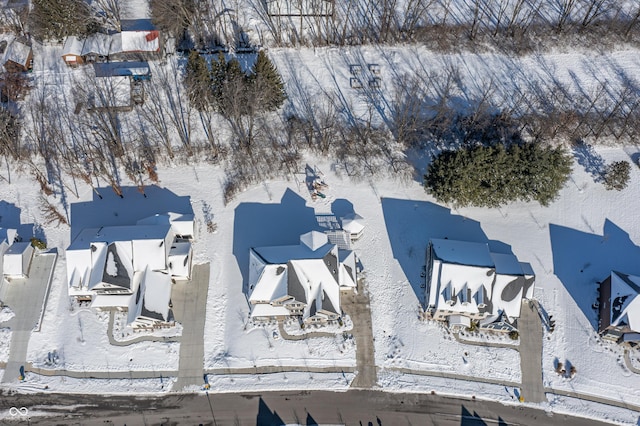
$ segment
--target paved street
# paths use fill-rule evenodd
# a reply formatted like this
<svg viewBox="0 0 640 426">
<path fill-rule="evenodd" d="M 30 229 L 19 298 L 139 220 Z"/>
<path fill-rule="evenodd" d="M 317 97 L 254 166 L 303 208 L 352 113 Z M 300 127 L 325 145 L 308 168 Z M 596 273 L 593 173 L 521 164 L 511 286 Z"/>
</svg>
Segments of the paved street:
<svg viewBox="0 0 640 426">
<path fill-rule="evenodd" d="M 179 391 L 188 386 L 203 384 L 204 349 L 204 328 L 206 316 L 206 308 L 210 271 L 210 263 L 194 265 L 191 281 L 185 282 L 179 282 L 175 284 L 172 293 L 173 312 L 176 320 L 182 324 L 183 329 L 181 338 L 178 379 L 172 390 Z"/>
<path fill-rule="evenodd" d="M 522 303 L 521 316 L 518 321 L 518 325 L 520 333 L 520 345 L 519 349 L 520 353 L 522 378 L 522 385 L 521 390 L 525 401 L 532 402 L 546 402 L 545 390 L 543 385 L 542 376 L 542 355 L 543 335 L 542 324 L 536 308 L 530 303 Z"/>
<path fill-rule="evenodd" d="M 519 405 L 504 405 L 497 402 L 445 397 L 440 395 L 387 393 L 379 391 L 352 389 L 346 392 L 305 391 L 290 392 L 202 394 L 170 394 L 151 399 L 143 397 L 53 394 L 41 395 L 8 395 L 2 397 L 7 406 L 27 407 L 46 406 L 49 413 L 56 414 L 56 418 L 38 418 L 39 425 L 133 425 L 192 425 L 203 424 L 217 426 L 233 425 L 238 426 L 250 425 L 265 426 L 297 423 L 302 424 L 328 424 L 392 426 L 414 425 L 495 425 L 499 424 L 540 426 L 544 425 L 591 426 L 603 423 L 588 419 L 548 413 L 542 410 Z"/>
<path fill-rule="evenodd" d="M 33 256 L 28 279 L 14 279 L 9 283 L 2 284 L 0 290 L 0 299 L 14 311 L 15 315 L 9 322 L 2 324 L 11 328 L 12 332 L 10 352 L 5 372 L 2 378 L 2 383 L 9 383 L 18 380 L 20 367 L 25 365 L 29 340 L 32 331 L 37 324 L 41 314 L 46 293 L 51 275 L 51 271 L 55 264 L 57 253 L 46 253 Z"/>
<path fill-rule="evenodd" d="M 377 377 L 375 364 L 373 335 L 372 330 L 369 297 L 363 285 L 359 284 L 357 294 L 347 294 L 342 296 L 341 304 L 343 309 L 351 318 L 354 325 L 352 332 L 356 339 L 356 360 L 358 373 L 351 386 L 355 388 L 373 388 L 377 383 Z"/>
</svg>

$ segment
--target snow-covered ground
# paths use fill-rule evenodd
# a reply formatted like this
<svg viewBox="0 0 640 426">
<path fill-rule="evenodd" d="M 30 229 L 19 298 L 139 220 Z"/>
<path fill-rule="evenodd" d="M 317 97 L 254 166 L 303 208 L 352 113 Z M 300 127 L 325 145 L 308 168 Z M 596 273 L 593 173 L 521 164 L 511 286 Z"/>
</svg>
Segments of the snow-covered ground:
<svg viewBox="0 0 640 426">
<path fill-rule="evenodd" d="M 278 391 L 289 390 L 319 390 L 346 391 L 356 374 L 350 373 L 298 373 L 278 373 L 259 375 L 251 375 L 245 374 L 229 376 L 213 375 L 209 375 L 208 378 L 211 390 L 218 392 L 240 392 L 247 391 L 254 392 L 278 390 Z"/>
<path fill-rule="evenodd" d="M 78 371 L 100 371 L 177 370 L 179 354 L 179 343 L 165 342 L 141 342 L 126 346 L 115 346 L 110 344 L 107 333 L 109 313 L 97 313 L 87 308 L 73 308 L 66 290 L 66 272 L 63 261 L 58 261 L 56 271 L 40 332 L 33 332 L 30 339 L 27 360 L 37 367 Z M 55 365 L 49 365 L 49 353 L 55 350 L 59 357 Z"/>
<path fill-rule="evenodd" d="M 0 328 L 0 362 L 7 362 L 9 358 L 10 349 L 11 343 L 11 337 L 12 333 L 10 328 Z"/>
<path fill-rule="evenodd" d="M 518 403 L 520 389 L 508 387 L 498 385 L 426 376 L 419 376 L 389 371 L 385 371 L 378 376 L 380 385 L 389 391 L 404 392 L 415 392 L 419 393 L 432 392 L 441 395 L 462 396 L 470 399 L 474 398 L 500 402 L 506 405 L 525 405 L 544 409 L 550 418 L 557 414 L 567 414 L 592 419 L 598 419 L 616 424 L 635 425 L 638 420 L 638 413 L 634 411 L 562 396 L 551 395 L 548 402 L 540 404 Z M 544 420 L 540 419 L 541 424 L 544 424 Z"/>
<path fill-rule="evenodd" d="M 189 196 L 196 218 L 195 263 L 209 262 L 211 266 L 204 340 L 204 368 L 235 368 L 267 366 L 355 367 L 355 347 L 341 335 L 296 341 L 274 338 L 275 325 L 255 326 L 248 323 L 249 310 L 244 290 L 250 247 L 296 243 L 300 234 L 318 228 L 314 214 L 356 212 L 365 218 L 366 230 L 354 247 L 364 267 L 366 284 L 371 300 L 376 365 L 382 369 L 380 385 L 389 390 L 429 389 L 436 382 L 432 377 L 408 378 L 388 370 L 397 367 L 519 382 L 521 375 L 518 351 L 508 348 L 489 348 L 460 344 L 437 323 L 420 321 L 421 271 L 429 238 L 446 238 L 484 242 L 513 252 L 521 261 L 531 263 L 537 276 L 536 297 L 556 321 L 555 332 L 545 335 L 543 353 L 544 382 L 546 386 L 637 403 L 640 398 L 640 376 L 625 369 L 619 348 L 599 342 L 595 329 L 595 282 L 606 277 L 612 269 L 640 275 L 640 219 L 637 214 L 639 205 L 640 169 L 632 167 L 629 187 L 622 192 L 608 191 L 593 179 L 594 165 L 639 158 L 640 148 L 597 148 L 586 155 L 578 151 L 573 175 L 556 201 L 546 208 L 533 203 L 516 203 L 497 209 L 467 208 L 456 210 L 437 204 L 416 181 L 400 182 L 384 178 L 354 181 L 339 173 L 329 161 L 310 157 L 306 161 L 324 171 L 328 185 L 327 198 L 313 202 L 298 177 L 267 182 L 247 189 L 225 207 L 222 194 L 224 175 L 222 168 L 202 164 L 158 167 L 159 185 L 178 196 Z M 414 69 L 443 74 L 454 65 L 461 74 L 457 90 L 463 99 L 472 100 L 493 80 L 495 99 L 509 101 L 511 94 L 536 88 L 532 82 L 559 81 L 569 92 L 592 91 L 601 80 L 613 87 L 636 74 L 640 66 L 638 51 L 618 51 L 604 55 L 586 53 L 550 54 L 513 59 L 496 55 L 435 55 L 415 46 L 388 48 L 366 46 L 352 49 L 275 50 L 271 53 L 284 77 L 294 108 L 302 108 L 303 94 L 311 98 L 334 90 L 355 115 L 365 115 L 369 99 L 349 88 L 349 63 L 380 63 L 383 91 L 373 100 L 378 112 L 386 113 L 397 79 Z M 59 355 L 59 368 L 80 371 L 177 370 L 179 344 L 145 342 L 123 347 L 110 346 L 107 337 L 108 316 L 72 308 L 66 293 L 64 249 L 60 252 L 41 331 L 32 333 L 27 360 L 42 367 L 53 349 Z M 43 229 L 49 247 L 67 248 L 71 233 L 68 226 L 48 224 L 41 207 L 39 186 L 30 175 L 10 169 L 10 183 L 0 186 L 0 199 L 19 208 L 21 221 Z M 214 389 L 236 381 L 239 388 L 256 386 L 262 380 L 265 389 L 304 386 L 290 374 L 280 374 L 265 380 L 252 376 L 212 377 Z M 51 77 L 57 71 L 79 74 L 62 66 L 57 48 L 49 46 L 37 52 L 35 76 Z M 80 184 L 77 198 L 68 191 L 64 199 L 49 197 L 62 212 L 67 205 L 94 200 L 91 188 Z M 73 379 L 27 376 L 35 385 L 62 391 L 71 390 Z M 337 388 L 351 380 L 340 375 L 316 374 L 313 381 L 319 387 Z M 450 380 L 441 386 L 453 393 L 467 393 L 470 388 L 485 392 L 478 384 Z M 574 365 L 578 372 L 572 380 L 559 377 L 553 369 L 557 361 Z M 140 382 L 141 391 L 158 392 L 159 381 Z M 71 88 L 66 84 L 49 87 L 63 96 Z M 133 189 L 121 203 L 143 197 Z M 567 410 L 590 411 L 568 401 Z M 105 200 L 102 214 L 112 215 L 111 206 Z M 207 222 L 218 224 L 215 233 L 207 230 Z M 88 381 L 75 384 L 101 390 Z M 136 383 L 126 389 L 136 393 Z"/>
</svg>

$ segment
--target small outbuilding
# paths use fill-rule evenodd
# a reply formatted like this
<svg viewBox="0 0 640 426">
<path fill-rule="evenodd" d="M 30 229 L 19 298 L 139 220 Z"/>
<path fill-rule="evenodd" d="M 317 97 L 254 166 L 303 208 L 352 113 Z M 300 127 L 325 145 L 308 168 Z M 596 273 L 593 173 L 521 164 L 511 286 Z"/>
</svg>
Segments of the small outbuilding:
<svg viewBox="0 0 640 426">
<path fill-rule="evenodd" d="M 31 46 L 24 42 L 15 39 L 9 46 L 5 55 L 4 67 L 9 72 L 26 72 L 31 70 L 33 65 L 33 55 Z"/>
<path fill-rule="evenodd" d="M 14 242 L 5 252 L 3 258 L 3 274 L 8 277 L 23 278 L 28 276 L 30 266 L 34 251 L 34 249 L 30 242 Z"/>
<path fill-rule="evenodd" d="M 84 41 L 79 39 L 75 36 L 70 36 L 65 39 L 62 52 L 62 57 L 66 64 L 70 66 L 75 67 L 85 62 L 82 56 Z"/>
<path fill-rule="evenodd" d="M 351 241 L 356 241 L 361 238 L 365 227 L 363 223 L 363 218 L 359 215 L 355 213 L 352 213 L 347 215 L 342 218 L 342 228 L 350 234 Z"/>
</svg>

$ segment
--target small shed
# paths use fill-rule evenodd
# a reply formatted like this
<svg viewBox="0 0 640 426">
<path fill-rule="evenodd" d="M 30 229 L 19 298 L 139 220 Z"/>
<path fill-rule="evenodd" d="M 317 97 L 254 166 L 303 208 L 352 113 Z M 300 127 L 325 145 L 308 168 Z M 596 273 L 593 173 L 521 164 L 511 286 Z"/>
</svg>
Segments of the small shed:
<svg viewBox="0 0 640 426">
<path fill-rule="evenodd" d="M 82 53 L 84 42 L 75 36 L 70 36 L 65 39 L 62 52 L 62 57 L 66 64 L 73 67 L 77 66 L 84 62 L 82 55 Z"/>
<path fill-rule="evenodd" d="M 24 72 L 32 70 L 33 55 L 31 46 L 18 40 L 14 40 L 8 48 L 5 57 L 4 67 L 9 72 Z"/>
<path fill-rule="evenodd" d="M 361 238 L 365 227 L 363 223 L 363 218 L 359 215 L 355 213 L 352 213 L 347 215 L 342 218 L 342 228 L 349 233 L 352 241 L 355 241 Z"/>
<path fill-rule="evenodd" d="M 4 254 L 3 258 L 4 264 L 3 272 L 4 276 L 22 278 L 28 276 L 29 269 L 34 250 L 34 249 L 30 242 L 16 242 L 11 245 Z"/>
</svg>

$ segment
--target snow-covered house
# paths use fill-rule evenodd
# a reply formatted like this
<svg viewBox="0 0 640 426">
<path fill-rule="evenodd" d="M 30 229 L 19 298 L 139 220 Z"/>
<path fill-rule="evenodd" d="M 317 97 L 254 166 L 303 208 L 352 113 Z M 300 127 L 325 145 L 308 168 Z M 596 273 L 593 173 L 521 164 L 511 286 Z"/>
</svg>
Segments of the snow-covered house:
<svg viewBox="0 0 640 426">
<path fill-rule="evenodd" d="M 81 231 L 66 250 L 68 289 L 69 295 L 80 302 L 91 302 L 92 307 L 98 309 L 129 310 L 129 321 L 132 325 L 167 322 L 172 280 L 190 279 L 192 263 L 192 249 L 189 239 L 193 237 L 193 215 L 180 215 L 173 212 L 144 219 L 132 226 L 113 226 L 98 228 L 88 228 Z M 131 317 L 130 307 L 135 307 L 135 312 L 142 313 Z M 140 315 L 146 316 L 147 319 L 135 320 Z M 154 316 L 148 312 L 159 314 Z"/>
<path fill-rule="evenodd" d="M 425 295 L 427 316 L 437 320 L 446 321 L 453 327 L 469 327 L 472 320 L 478 321 L 481 327 L 499 321 L 506 320 L 511 323 L 520 316 L 522 300 L 533 298 L 535 276 L 529 264 L 519 262 L 513 254 L 491 253 L 487 244 L 439 239 L 432 239 L 429 243 L 426 257 L 427 279 Z"/>
<path fill-rule="evenodd" d="M 94 33 L 86 38 L 83 44 L 81 54 L 84 61 L 89 63 L 96 62 L 105 62 L 108 60 L 111 48 L 112 40 L 113 36 L 102 33 Z"/>
<path fill-rule="evenodd" d="M 640 343 L 640 277 L 614 271 L 600 284 L 599 295 L 599 333 L 606 339 L 618 342 L 629 342 Z"/>
<path fill-rule="evenodd" d="M 110 50 L 110 57 L 120 60 L 152 59 L 158 56 L 161 50 L 160 35 L 159 31 L 155 28 L 150 19 L 123 19 L 121 22 L 121 32 L 113 35 Z"/>
<path fill-rule="evenodd" d="M 307 324 L 318 323 L 322 324 L 337 320 L 341 317 L 340 296 L 341 290 L 350 290 L 356 288 L 356 261 L 354 252 L 339 250 L 336 245 L 329 243 L 326 235 L 320 232 L 314 231 L 301 235 L 299 245 L 250 248 L 249 283 L 249 300 L 252 320 L 283 319 L 289 317 L 299 317 Z"/>
<path fill-rule="evenodd" d="M 84 41 L 75 36 L 68 36 L 65 40 L 62 51 L 62 57 L 66 64 L 73 67 L 85 63 L 82 55 L 84 43 Z"/>
<path fill-rule="evenodd" d="M 4 67 L 9 72 L 25 72 L 32 69 L 33 55 L 31 46 L 24 42 L 15 39 L 8 47 L 4 59 Z"/>
</svg>

